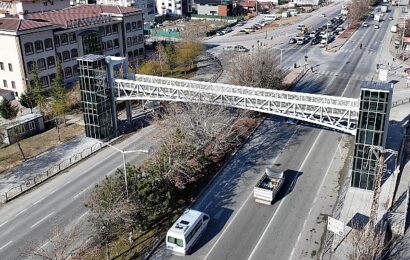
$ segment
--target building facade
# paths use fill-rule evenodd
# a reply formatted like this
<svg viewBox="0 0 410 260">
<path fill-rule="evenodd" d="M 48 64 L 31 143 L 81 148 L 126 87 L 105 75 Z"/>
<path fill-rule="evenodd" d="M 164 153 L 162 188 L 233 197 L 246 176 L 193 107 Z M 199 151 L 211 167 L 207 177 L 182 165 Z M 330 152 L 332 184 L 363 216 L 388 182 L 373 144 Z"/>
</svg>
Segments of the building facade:
<svg viewBox="0 0 410 260">
<path fill-rule="evenodd" d="M 369 145 L 385 147 L 389 120 L 389 114 L 391 105 L 392 93 L 392 85 L 388 83 L 364 82 L 361 87 L 360 102 L 359 119 L 357 129 L 353 159 L 351 186 L 356 188 L 372 190 L 374 189 L 375 181 L 375 168 L 377 161 L 377 157 L 370 153 Z"/>
<path fill-rule="evenodd" d="M 157 14 L 165 16 L 165 15 L 174 16 L 182 16 L 192 12 L 192 7 L 193 3 L 192 0 L 156 0 L 156 4 Z"/>
<path fill-rule="evenodd" d="M 70 7 L 70 0 L 38 0 L 32 1 L 34 0 L 0 0 L 0 12 L 11 15 L 25 14 L 29 13 L 38 12 L 45 12 L 53 10 L 59 10 Z"/>
<path fill-rule="evenodd" d="M 153 22 L 155 18 L 155 1 L 153 0 L 98 0 L 97 3 L 103 5 L 115 5 L 127 7 L 134 7 L 140 9 L 144 11 L 144 22 Z"/>
<path fill-rule="evenodd" d="M 78 79 L 77 57 L 91 53 L 115 56 L 124 56 L 128 58 L 131 65 L 137 66 L 144 56 L 143 15 L 142 10 L 130 7 L 95 5 L 83 5 L 53 11 L 34 13 L 29 13 L 15 17 L 0 18 L 0 41 L 4 47 L 0 49 L 0 89 L 12 90 L 18 96 L 25 92 L 32 84 L 32 73 L 35 65 L 38 69 L 41 83 L 44 88 L 50 87 L 55 74 L 55 70 L 57 59 L 61 62 L 65 84 L 70 84 Z"/>
</svg>

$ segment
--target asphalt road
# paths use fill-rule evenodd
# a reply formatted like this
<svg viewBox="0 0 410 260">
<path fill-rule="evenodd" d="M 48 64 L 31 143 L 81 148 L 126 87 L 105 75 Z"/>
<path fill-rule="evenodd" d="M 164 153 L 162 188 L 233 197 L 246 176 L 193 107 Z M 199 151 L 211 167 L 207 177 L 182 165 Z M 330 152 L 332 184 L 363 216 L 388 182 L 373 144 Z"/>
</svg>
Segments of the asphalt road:
<svg viewBox="0 0 410 260">
<path fill-rule="evenodd" d="M 207 231 L 193 250 L 192 254 L 184 258 L 191 259 L 299 259 L 311 257 L 301 253 L 307 248 L 311 248 L 318 252 L 320 239 L 324 231 L 324 224 L 320 225 L 316 240 L 308 240 L 307 223 L 318 217 L 311 214 L 313 208 L 318 207 L 328 199 L 320 197 L 321 193 L 332 193 L 333 186 L 325 182 L 340 145 L 343 134 L 302 124 L 296 126 L 283 123 L 283 118 L 270 116 L 260 127 L 245 146 L 236 155 L 229 164 L 214 181 L 207 191 L 200 197 L 194 208 L 208 213 L 212 217 Z M 372 27 L 360 28 L 337 54 L 326 53 L 321 48 L 310 48 L 306 51 L 309 56 L 309 66 L 315 66 L 314 73 L 309 73 L 295 88 L 299 91 L 349 97 L 358 97 L 361 81 L 376 76 L 376 55 L 390 25 L 386 20 L 378 30 Z M 265 167 L 272 165 L 286 174 L 286 181 L 274 205 L 270 206 L 255 204 L 252 195 L 253 187 L 260 177 Z M 154 255 L 152 259 L 179 259 L 180 257 L 172 256 L 161 247 Z M 362 42 L 364 49 L 358 48 Z M 336 188 L 332 196 L 337 196 Z M 308 48 L 305 44 L 301 49 Z"/>
<path fill-rule="evenodd" d="M 122 155 L 111 148 L 108 147 L 86 160 L 85 160 L 36 189 L 0 207 L 0 259 L 5 260 L 21 259 L 23 254 L 26 250 L 30 241 L 35 240 L 38 246 L 48 246 L 44 241 L 49 237 L 52 225 L 56 225 L 67 230 L 74 226 L 81 229 L 82 239 L 86 240 L 89 235 L 89 230 L 86 225 L 86 218 L 88 210 L 84 206 L 84 201 L 90 189 L 107 175 L 114 173 L 116 169 L 122 167 Z M 115 146 L 124 150 L 144 149 L 150 147 L 157 149 L 160 132 L 154 127 L 150 126 L 141 130 L 129 138 Z M 127 154 L 127 162 L 139 165 L 149 154 L 137 153 L 139 154 Z"/>
</svg>

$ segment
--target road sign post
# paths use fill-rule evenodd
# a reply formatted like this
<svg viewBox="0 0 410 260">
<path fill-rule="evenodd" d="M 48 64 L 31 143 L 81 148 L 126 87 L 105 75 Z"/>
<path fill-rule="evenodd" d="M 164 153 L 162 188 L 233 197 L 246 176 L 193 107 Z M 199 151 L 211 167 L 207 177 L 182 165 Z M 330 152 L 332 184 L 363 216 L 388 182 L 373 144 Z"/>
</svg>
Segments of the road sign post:
<svg viewBox="0 0 410 260">
<path fill-rule="evenodd" d="M 342 236 L 344 235 L 344 222 L 338 220 L 329 216 L 328 215 L 327 230 L 328 230 L 332 232 L 337 235 Z"/>
</svg>

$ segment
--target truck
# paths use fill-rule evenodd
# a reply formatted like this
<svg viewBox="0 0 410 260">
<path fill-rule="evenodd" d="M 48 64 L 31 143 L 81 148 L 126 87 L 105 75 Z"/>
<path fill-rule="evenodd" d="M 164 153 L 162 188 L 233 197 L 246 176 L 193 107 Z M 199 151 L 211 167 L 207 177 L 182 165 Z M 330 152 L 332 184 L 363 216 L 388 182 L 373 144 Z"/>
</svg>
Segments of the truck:
<svg viewBox="0 0 410 260">
<path fill-rule="evenodd" d="M 374 14 L 374 21 L 378 21 L 377 22 L 381 21 L 381 14 L 377 13 L 378 14 Z"/>
<path fill-rule="evenodd" d="M 266 168 L 264 173 L 262 177 L 257 183 L 254 188 L 254 194 L 255 202 L 268 205 L 272 204 L 275 197 L 279 191 L 283 184 L 285 179 L 284 177 L 284 173 L 282 172 L 275 171 L 269 168 Z"/>
<path fill-rule="evenodd" d="M 398 29 L 398 26 L 397 25 L 393 25 L 390 30 L 392 33 L 397 33 Z"/>
<path fill-rule="evenodd" d="M 381 8 L 381 12 L 383 13 L 387 13 L 388 9 L 388 6 L 386 5 L 382 5 Z"/>
</svg>

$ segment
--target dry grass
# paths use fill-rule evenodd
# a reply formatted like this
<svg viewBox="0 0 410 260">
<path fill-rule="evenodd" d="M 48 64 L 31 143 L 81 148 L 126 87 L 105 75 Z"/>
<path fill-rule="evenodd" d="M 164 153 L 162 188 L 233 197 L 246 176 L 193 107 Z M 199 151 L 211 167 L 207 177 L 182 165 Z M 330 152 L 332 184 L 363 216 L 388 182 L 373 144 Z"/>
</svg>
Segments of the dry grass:
<svg viewBox="0 0 410 260">
<path fill-rule="evenodd" d="M 57 130 L 54 128 L 42 133 L 23 140 L 20 142 L 24 153 L 27 158 L 31 158 L 36 156 L 58 145 L 58 139 Z M 17 144 L 14 144 L 0 149 L 0 173 L 12 168 L 22 163 L 23 161 L 21 154 L 18 149 Z M 60 131 L 62 143 L 68 140 L 78 136 L 84 133 L 84 126 L 73 124 L 74 125 L 61 126 Z"/>
<path fill-rule="evenodd" d="M 277 20 L 269 24 L 257 31 L 259 33 L 268 31 L 272 29 L 275 29 L 280 27 L 289 25 L 297 23 L 305 19 L 307 17 L 303 16 L 292 16 L 294 17 L 282 18 L 279 20 Z"/>
</svg>

